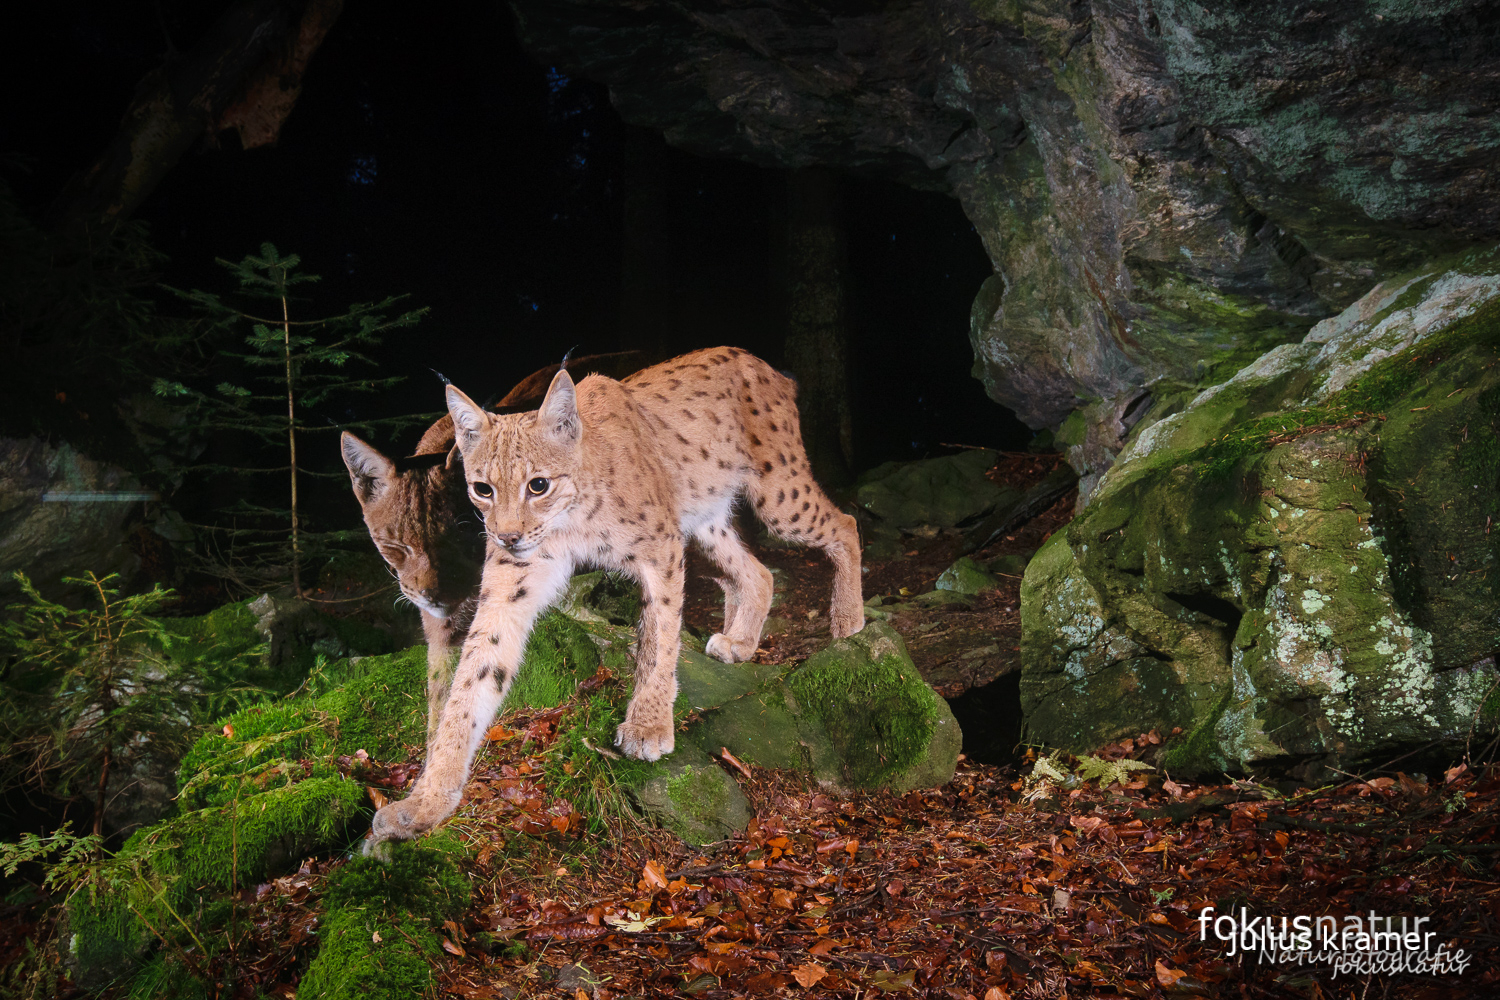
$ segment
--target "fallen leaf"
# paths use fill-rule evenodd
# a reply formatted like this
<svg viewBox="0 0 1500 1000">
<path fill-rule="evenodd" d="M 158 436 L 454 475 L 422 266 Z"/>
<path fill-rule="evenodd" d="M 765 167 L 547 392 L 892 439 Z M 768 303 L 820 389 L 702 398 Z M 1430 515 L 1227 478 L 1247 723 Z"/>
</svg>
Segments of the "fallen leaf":
<svg viewBox="0 0 1500 1000">
<path fill-rule="evenodd" d="M 514 734 L 499 724 L 489 727 L 485 735 L 485 739 L 489 742 L 502 742 L 512 737 Z"/>
<path fill-rule="evenodd" d="M 620 931 L 626 933 L 641 933 L 647 930 L 653 925 L 668 919 L 664 917 L 651 917 L 642 919 L 632 914 L 628 914 L 634 919 L 626 919 L 618 917 L 606 917 L 605 922 Z"/>
<path fill-rule="evenodd" d="M 450 919 L 443 921 L 442 926 L 449 934 L 454 941 L 461 941 L 464 936 L 462 929 L 456 922 Z"/>
<path fill-rule="evenodd" d="M 1164 988 L 1171 988 L 1188 973 L 1187 972 L 1170 969 L 1159 958 L 1155 963 L 1155 972 L 1158 983 Z"/>
<path fill-rule="evenodd" d="M 783 909 L 790 910 L 795 909 L 796 893 L 785 889 L 778 888 L 772 890 L 771 899 L 772 906 Z"/>
<path fill-rule="evenodd" d="M 794 969 L 792 973 L 795 980 L 804 988 L 810 988 L 827 976 L 827 969 L 819 964 L 809 962 Z"/>
<path fill-rule="evenodd" d="M 464 949 L 444 936 L 441 942 L 443 950 L 457 957 L 466 957 L 466 953 Z"/>
<path fill-rule="evenodd" d="M 223 728 L 222 733 L 224 737 L 232 739 L 234 736 L 234 730 L 232 725 L 225 724 Z"/>
<path fill-rule="evenodd" d="M 915 970 L 910 970 L 900 973 L 884 970 L 875 970 L 871 976 L 871 981 L 884 992 L 894 992 L 900 990 L 910 990 L 914 988 Z"/>
<path fill-rule="evenodd" d="M 647 861 L 642 871 L 642 877 L 637 886 L 641 892 L 654 892 L 658 890 L 667 888 L 668 882 L 660 865 L 653 861 Z"/>
<path fill-rule="evenodd" d="M 377 930 L 372 933 L 372 943 L 378 944 L 382 942 L 383 939 L 378 930 Z"/>
<path fill-rule="evenodd" d="M 752 776 L 749 768 L 729 751 L 727 747 L 721 747 L 720 757 L 738 770 L 747 780 L 751 780 Z"/>
<path fill-rule="evenodd" d="M 985 993 L 984 1000 L 1010 1000 L 1010 995 L 1007 990 L 999 986 L 992 986 Z"/>
<path fill-rule="evenodd" d="M 382 808 L 388 803 L 388 797 L 380 790 L 372 786 L 367 786 L 367 792 L 369 797 L 377 810 Z"/>
</svg>

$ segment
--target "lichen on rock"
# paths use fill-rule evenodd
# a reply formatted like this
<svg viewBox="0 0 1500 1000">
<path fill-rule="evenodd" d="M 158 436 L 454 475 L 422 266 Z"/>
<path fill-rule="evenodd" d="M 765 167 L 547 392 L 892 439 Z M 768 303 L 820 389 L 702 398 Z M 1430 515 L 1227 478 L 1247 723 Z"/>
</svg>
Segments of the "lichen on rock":
<svg viewBox="0 0 1500 1000">
<path fill-rule="evenodd" d="M 1346 768 L 1399 746 L 1467 735 L 1481 718 L 1480 703 L 1497 678 L 1493 655 L 1500 628 L 1500 547 L 1485 529 L 1498 515 L 1500 417 L 1500 254 L 1468 254 L 1381 285 L 1297 344 L 1280 346 L 1136 436 L 1081 515 L 1031 562 L 1023 586 L 1023 697 L 1032 738 L 1075 749 L 1149 728 L 1186 731 L 1168 755 L 1180 767 L 1250 767 L 1279 755 Z"/>
</svg>

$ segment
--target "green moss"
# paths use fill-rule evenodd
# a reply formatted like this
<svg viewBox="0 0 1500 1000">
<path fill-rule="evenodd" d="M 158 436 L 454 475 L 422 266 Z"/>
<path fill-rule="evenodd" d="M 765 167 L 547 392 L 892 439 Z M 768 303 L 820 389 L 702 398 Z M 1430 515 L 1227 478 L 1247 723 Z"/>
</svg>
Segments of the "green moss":
<svg viewBox="0 0 1500 1000">
<path fill-rule="evenodd" d="M 579 682 L 593 675 L 599 666 L 600 656 L 598 649 L 585 630 L 572 618 L 554 612 L 543 616 L 537 622 L 528 641 L 523 662 L 506 701 L 506 709 L 523 707 L 548 708 L 560 705 L 572 696 Z"/>
<path fill-rule="evenodd" d="M 363 785 L 335 776 L 324 776 L 276 786 L 234 802 L 188 813 L 134 834 L 121 851 L 119 861 L 126 864 L 149 857 L 149 865 L 159 876 L 181 876 L 194 886 L 214 885 L 224 889 L 265 879 L 277 869 L 309 853 L 343 844 L 352 825 L 367 818 L 368 800 Z"/>
<path fill-rule="evenodd" d="M 392 917 L 364 908 L 347 908 L 328 913 L 318 930 L 321 944 L 298 988 L 298 997 L 313 1000 L 408 1000 L 435 995 L 435 983 L 431 963 L 441 955 L 440 940 L 423 921 L 402 916 Z"/>
<path fill-rule="evenodd" d="M 120 895 L 91 885 L 76 894 L 68 901 L 62 946 L 69 952 L 70 963 L 75 970 L 74 977 L 85 988 L 96 989 L 115 977 L 129 971 L 154 942 L 152 933 L 135 915 Z"/>
<path fill-rule="evenodd" d="M 936 694 L 923 682 L 911 662 L 901 638 L 884 623 L 873 622 L 856 635 L 812 656 L 785 681 L 803 710 L 811 713 L 827 731 L 844 760 L 849 780 L 858 785 L 875 786 L 922 761 L 930 748 L 939 716 Z"/>
<path fill-rule="evenodd" d="M 330 689 L 320 696 L 263 703 L 233 714 L 196 742 L 179 767 L 179 781 L 188 807 L 227 803 L 240 793 L 236 791 L 245 781 L 264 781 L 266 769 L 274 764 L 326 759 L 364 749 L 372 758 L 390 761 L 404 758 L 406 746 L 422 744 L 425 733 L 426 695 L 426 649 L 420 646 L 389 656 L 361 658 L 353 663 L 342 662 L 312 685 Z"/>
<path fill-rule="evenodd" d="M 1219 439 L 1185 455 L 1174 456 L 1176 462 L 1196 463 L 1203 479 L 1228 478 L 1246 458 L 1260 455 L 1274 446 L 1273 440 L 1301 430 L 1354 421 L 1365 422 L 1392 408 L 1418 402 L 1415 398 L 1424 383 L 1439 376 L 1436 369 L 1443 361 L 1465 348 L 1494 349 L 1500 345 L 1500 299 L 1489 301 L 1470 316 L 1453 323 L 1443 331 L 1399 353 L 1378 362 L 1347 387 L 1335 393 L 1320 405 L 1279 410 L 1229 427 Z M 1413 285 L 1390 308 L 1402 308 L 1418 299 L 1421 289 Z"/>
<path fill-rule="evenodd" d="M 329 752 L 351 754 L 362 748 L 374 758 L 390 761 L 405 758 L 405 746 L 424 744 L 427 706 L 426 683 L 427 662 L 425 646 L 417 646 L 397 654 L 362 658 L 343 669 L 338 686 L 317 699 L 312 709 L 337 720 L 337 740 Z"/>
<path fill-rule="evenodd" d="M 1216 729 L 1230 703 L 1233 694 L 1232 689 L 1226 688 L 1210 710 L 1185 733 L 1169 742 L 1163 750 L 1159 759 L 1161 770 L 1170 775 L 1187 778 L 1210 772 L 1222 771 L 1229 766 L 1220 749 Z"/>
<path fill-rule="evenodd" d="M 174 1000 L 197 1000 L 210 997 L 207 985 L 192 976 L 191 972 L 182 962 L 170 960 L 166 955 L 158 953 L 145 962 L 131 977 L 126 994 L 130 1000 L 157 1000 L 168 996 Z"/>
<path fill-rule="evenodd" d="M 462 845 L 450 834 L 441 831 L 420 840 L 393 842 L 387 860 L 358 857 L 331 873 L 323 891 L 329 910 L 364 908 L 389 915 L 407 913 L 437 922 L 463 912 L 470 900 L 469 882 L 456 861 L 466 853 Z"/>
<path fill-rule="evenodd" d="M 727 803 L 724 776 L 718 768 L 711 766 L 707 768 L 689 766 L 667 782 L 667 794 L 678 811 L 698 823 L 705 825 L 712 823 L 721 815 Z"/>
</svg>

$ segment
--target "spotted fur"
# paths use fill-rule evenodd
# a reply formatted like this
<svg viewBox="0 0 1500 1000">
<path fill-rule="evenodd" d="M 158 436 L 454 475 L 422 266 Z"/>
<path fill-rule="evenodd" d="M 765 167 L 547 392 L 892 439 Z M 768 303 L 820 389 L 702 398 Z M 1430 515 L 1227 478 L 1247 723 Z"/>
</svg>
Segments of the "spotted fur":
<svg viewBox="0 0 1500 1000">
<path fill-rule="evenodd" d="M 637 579 L 642 589 L 635 688 L 615 741 L 630 756 L 652 761 L 671 752 L 687 538 L 693 538 L 725 573 L 724 630 L 707 643 L 708 653 L 727 662 L 749 659 L 758 645 L 772 597 L 772 577 L 742 544 L 733 526 L 733 506 L 742 495 L 773 534 L 823 549 L 836 567 L 830 619 L 835 638 L 863 628 L 858 537 L 854 519 L 836 508 L 811 477 L 801 440 L 794 383 L 755 357 L 735 348 L 716 348 L 685 355 L 618 381 L 594 375 L 575 385 L 565 371 L 557 373 L 538 412 L 500 416 L 487 413 L 452 386 L 447 396 L 470 493 L 489 538 L 479 601 L 435 740 L 430 741 L 426 769 L 406 800 L 385 806 L 375 817 L 371 842 L 414 836 L 450 815 L 457 807 L 474 753 L 513 680 L 534 618 L 562 593 L 576 565 L 617 569 Z"/>
</svg>

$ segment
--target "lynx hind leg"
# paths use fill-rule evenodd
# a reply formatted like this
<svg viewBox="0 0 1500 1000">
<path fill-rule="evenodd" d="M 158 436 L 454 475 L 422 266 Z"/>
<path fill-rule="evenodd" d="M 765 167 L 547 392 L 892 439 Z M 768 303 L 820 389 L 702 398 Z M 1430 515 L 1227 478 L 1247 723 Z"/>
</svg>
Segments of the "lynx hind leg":
<svg viewBox="0 0 1500 1000">
<path fill-rule="evenodd" d="M 794 422 L 778 448 L 762 448 L 756 455 L 756 473 L 746 487 L 756 513 L 776 537 L 821 549 L 834 565 L 833 591 L 830 612 L 831 630 L 834 638 L 843 638 L 862 630 L 864 623 L 860 549 L 856 519 L 838 509 L 813 479 L 801 444 L 800 431 Z"/>
<path fill-rule="evenodd" d="M 757 649 L 773 597 L 773 578 L 768 569 L 756 559 L 744 545 L 735 529 L 731 507 L 718 519 L 695 530 L 694 537 L 705 552 L 724 572 L 725 609 L 723 631 L 712 636 L 706 646 L 707 654 L 727 663 L 742 662 L 750 659 Z"/>
<path fill-rule="evenodd" d="M 676 665 L 679 654 L 685 562 L 680 543 L 671 548 L 659 550 L 655 567 L 647 563 L 640 576 L 642 591 L 642 612 L 637 645 L 637 662 L 633 693 L 626 710 L 625 719 L 618 728 L 615 742 L 629 757 L 652 761 L 671 753 L 675 747 L 673 709 L 677 693 Z"/>
</svg>

